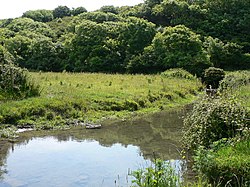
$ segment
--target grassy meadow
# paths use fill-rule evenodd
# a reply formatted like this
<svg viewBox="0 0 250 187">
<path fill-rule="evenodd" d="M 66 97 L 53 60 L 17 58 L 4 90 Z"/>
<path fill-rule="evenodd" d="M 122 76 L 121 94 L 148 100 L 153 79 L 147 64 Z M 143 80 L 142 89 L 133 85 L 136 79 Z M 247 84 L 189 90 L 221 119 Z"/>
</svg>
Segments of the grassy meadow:
<svg viewBox="0 0 250 187">
<path fill-rule="evenodd" d="M 128 117 L 132 115 L 142 114 L 167 109 L 183 106 L 193 101 L 196 96 L 203 88 L 201 82 L 193 76 L 178 76 L 170 71 L 166 74 L 152 75 L 130 75 L 112 74 L 90 73 L 69 73 L 65 72 L 61 73 L 30 73 L 31 78 L 35 83 L 40 85 L 41 93 L 39 97 L 34 97 L 21 100 L 0 100 L 1 104 L 0 113 L 0 123 L 14 125 L 19 127 L 26 126 L 34 126 L 37 128 L 48 129 L 60 126 L 68 120 L 78 119 L 82 121 L 96 122 L 108 118 L 121 118 Z"/>
</svg>

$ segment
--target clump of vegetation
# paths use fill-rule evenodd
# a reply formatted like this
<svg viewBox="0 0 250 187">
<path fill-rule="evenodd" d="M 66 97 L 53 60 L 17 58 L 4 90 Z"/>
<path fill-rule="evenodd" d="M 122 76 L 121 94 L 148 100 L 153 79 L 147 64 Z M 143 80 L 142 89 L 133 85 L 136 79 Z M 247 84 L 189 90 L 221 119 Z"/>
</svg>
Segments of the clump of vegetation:
<svg viewBox="0 0 250 187">
<path fill-rule="evenodd" d="M 208 59 L 201 40 L 199 35 L 195 33 L 190 29 L 182 25 L 178 25 L 174 27 L 165 27 L 162 32 L 158 32 L 152 40 L 152 44 L 144 48 L 143 54 L 133 57 L 128 66 L 129 72 L 136 72 L 149 73 L 163 71 L 172 68 L 182 68 L 190 72 L 195 75 L 201 76 L 202 72 L 207 68 L 212 65 Z"/>
<path fill-rule="evenodd" d="M 197 171 L 208 180 L 211 184 L 225 186 L 225 185 L 238 186 L 249 186 L 250 182 L 249 175 L 250 177 L 249 159 L 250 155 L 249 148 L 250 136 L 249 107 L 249 74 L 246 70 L 242 72 L 236 72 L 228 73 L 220 83 L 219 93 L 215 96 L 203 96 L 195 105 L 192 112 L 188 115 L 184 121 L 184 136 L 183 140 L 185 147 L 194 151 L 194 166 Z"/>
<path fill-rule="evenodd" d="M 237 90 L 242 86 L 244 86 L 250 84 L 250 71 L 238 71 L 234 72 L 230 72 L 226 74 L 224 79 L 220 82 L 220 87 L 219 87 L 221 92 L 227 90 L 231 91 L 230 90 L 235 92 Z"/>
<path fill-rule="evenodd" d="M 22 69 L 11 64 L 0 64 L 0 94 L 1 94 L 7 97 L 14 98 L 25 98 L 33 96 L 38 96 L 40 92 L 39 87 L 40 86 L 35 85 L 29 78 L 26 70 Z"/>
<path fill-rule="evenodd" d="M 187 79 L 192 80 L 196 79 L 196 77 L 187 71 L 181 68 L 173 68 L 175 69 L 170 69 L 165 71 L 160 74 L 163 76 L 169 78 L 174 78 Z"/>
<path fill-rule="evenodd" d="M 219 140 L 223 138 L 230 138 L 234 137 L 242 132 L 242 130 L 246 128 L 247 124 L 247 112 L 245 108 L 239 105 L 239 103 L 233 98 L 229 98 L 219 97 L 213 98 L 209 96 L 205 96 L 199 100 L 194 107 L 191 113 L 185 118 L 184 123 L 184 137 L 185 147 L 192 149 L 196 149 L 200 146 L 204 146 L 208 148 L 212 143 Z"/>
<path fill-rule="evenodd" d="M 196 155 L 194 158 L 195 163 L 194 167 L 196 171 L 205 175 L 212 184 L 220 184 L 220 186 L 239 186 L 246 187 L 250 185 L 250 152 L 249 145 L 250 147 L 250 139 L 248 138 L 239 142 L 229 141 L 223 139 L 212 144 L 211 149 L 206 149 L 202 146 L 196 151 Z"/>
<path fill-rule="evenodd" d="M 170 164 L 170 162 L 166 162 L 158 159 L 156 159 L 153 166 L 144 169 L 140 169 L 136 171 L 133 171 L 131 175 L 135 178 L 132 182 L 135 186 L 142 187 L 176 187 L 180 185 L 181 184 L 180 180 L 180 176 L 178 175 L 174 169 Z"/>
<path fill-rule="evenodd" d="M 0 130 L 0 139 L 3 138 L 14 138 L 18 137 L 17 134 L 16 130 L 17 130 L 16 128 L 12 126 L 10 127 L 2 127 L 0 126 L 1 127 Z"/>
<path fill-rule="evenodd" d="M 204 79 L 204 83 L 206 84 L 207 88 L 211 87 L 215 89 L 217 89 L 219 86 L 220 81 L 225 77 L 225 71 L 224 73 L 223 69 L 212 67 L 209 68 L 205 70 Z"/>
<path fill-rule="evenodd" d="M 34 70 L 53 71 L 59 72 L 64 70 L 78 72 L 109 72 L 156 73 L 164 71 L 170 68 L 183 68 L 200 77 L 204 69 L 213 66 L 225 69 L 245 69 L 249 68 L 250 57 L 249 53 L 250 45 L 250 38 L 248 32 L 249 19 L 250 5 L 248 1 L 223 0 L 205 1 L 153 0 L 145 0 L 144 3 L 131 7 L 123 7 L 105 6 L 94 12 L 88 12 L 83 6 L 72 9 L 66 6 L 59 6 L 52 10 L 33 10 L 25 12 L 20 18 L 0 20 L 0 38 L 1 44 L 12 57 L 14 62 L 22 67 Z"/>
</svg>

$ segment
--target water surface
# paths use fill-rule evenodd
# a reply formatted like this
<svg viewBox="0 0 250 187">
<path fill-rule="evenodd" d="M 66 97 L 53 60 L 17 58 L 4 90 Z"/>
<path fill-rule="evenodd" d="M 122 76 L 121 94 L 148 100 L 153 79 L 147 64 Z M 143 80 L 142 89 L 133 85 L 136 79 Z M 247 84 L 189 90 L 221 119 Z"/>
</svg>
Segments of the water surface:
<svg viewBox="0 0 250 187">
<path fill-rule="evenodd" d="M 186 111 L 179 111 L 177 112 L 163 112 L 140 118 L 124 121 L 106 121 L 103 125 L 103 129 L 88 130 L 78 127 L 71 130 L 63 131 L 50 131 L 30 132 L 22 133 L 17 143 L 11 143 L 0 141 L 0 186 L 81 186 L 92 187 L 130 186 L 132 178 L 128 176 L 129 171 L 149 166 L 156 156 L 165 160 L 171 160 L 178 170 L 182 170 L 182 162 L 179 153 L 179 141 L 181 137 L 182 117 Z"/>
</svg>

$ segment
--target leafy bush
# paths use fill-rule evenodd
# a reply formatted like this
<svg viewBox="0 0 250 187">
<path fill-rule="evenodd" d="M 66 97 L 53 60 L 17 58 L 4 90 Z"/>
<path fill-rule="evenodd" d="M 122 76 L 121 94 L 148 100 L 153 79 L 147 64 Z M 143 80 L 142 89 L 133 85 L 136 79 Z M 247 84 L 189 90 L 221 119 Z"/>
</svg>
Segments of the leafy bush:
<svg viewBox="0 0 250 187">
<path fill-rule="evenodd" d="M 9 97 L 18 98 L 24 98 L 32 96 L 36 96 L 39 95 L 39 87 L 35 85 L 30 81 L 26 70 L 20 68 L 10 64 L 0 64 L 0 93 L 1 93 Z"/>
<path fill-rule="evenodd" d="M 224 78 L 225 74 L 225 73 L 222 69 L 213 67 L 211 67 L 205 70 L 204 81 L 207 87 L 211 86 L 213 88 L 218 88 L 219 86 L 219 82 Z"/>
<path fill-rule="evenodd" d="M 250 72 L 248 71 L 235 71 L 237 72 L 233 72 L 226 74 L 225 78 L 220 82 L 220 87 L 218 88 L 222 91 L 227 90 L 233 90 L 237 89 L 241 86 L 248 85 L 250 82 Z"/>
<path fill-rule="evenodd" d="M 23 13 L 22 17 L 24 17 L 32 19 L 35 21 L 42 22 L 48 22 L 53 20 L 53 14 L 51 10 L 46 10 L 42 9 L 40 10 L 31 10 L 27 11 L 24 13 Z"/>
<path fill-rule="evenodd" d="M 169 78 L 177 78 L 184 79 L 195 80 L 196 78 L 196 77 L 192 75 L 192 74 L 185 70 L 181 68 L 173 68 L 175 69 L 170 69 L 165 71 L 162 73 L 160 74 L 163 76 Z"/>
<path fill-rule="evenodd" d="M 250 125 L 247 122 L 248 114 L 245 108 L 239 105 L 234 98 L 230 98 L 220 97 L 213 98 L 208 96 L 204 96 L 204 97 L 200 99 L 194 107 L 191 113 L 185 118 L 184 123 L 184 133 L 183 142 L 187 148 L 196 149 L 200 146 L 208 147 L 214 142 L 219 140 L 223 138 L 229 138 L 234 137 L 238 134 L 242 133 L 242 131 L 245 127 Z"/>
<path fill-rule="evenodd" d="M 0 63 L 3 62 L 1 63 L 7 64 L 12 62 L 14 58 L 13 57 L 6 48 L 1 45 L 0 46 Z"/>
<path fill-rule="evenodd" d="M 140 169 L 136 171 L 132 172 L 132 176 L 136 179 L 131 181 L 133 182 L 131 183 L 135 184 L 140 187 L 175 187 L 179 186 L 180 182 L 180 178 L 179 175 L 176 174 L 174 169 L 171 166 L 169 162 L 165 162 L 161 160 L 156 159 L 155 163 L 154 164 L 156 165 L 147 168 L 145 169 Z"/>
</svg>

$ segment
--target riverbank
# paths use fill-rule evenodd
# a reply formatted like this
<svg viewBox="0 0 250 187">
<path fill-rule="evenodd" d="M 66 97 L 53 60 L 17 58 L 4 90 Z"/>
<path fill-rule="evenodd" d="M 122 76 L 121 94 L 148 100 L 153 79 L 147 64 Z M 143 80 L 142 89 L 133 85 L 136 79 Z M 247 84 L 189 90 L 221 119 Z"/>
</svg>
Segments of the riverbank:
<svg viewBox="0 0 250 187">
<path fill-rule="evenodd" d="M 194 106 L 192 111 L 184 120 L 183 142 L 187 150 L 191 151 L 193 157 L 194 163 L 193 167 L 198 174 L 199 182 L 191 186 L 235 186 L 248 187 L 250 183 L 250 153 L 249 149 L 250 141 L 250 112 L 249 108 L 250 100 L 250 71 L 239 71 L 237 72 L 227 72 L 225 78 L 220 82 L 220 86 L 216 95 L 210 96 L 204 96 L 197 100 L 197 102 Z"/>
<path fill-rule="evenodd" d="M 51 129 L 66 128 L 68 122 L 77 119 L 84 122 L 97 123 L 103 120 L 117 118 L 121 119 L 138 115 L 156 112 L 162 110 L 168 110 L 172 108 L 180 108 L 192 102 L 203 89 L 201 82 L 196 78 L 182 70 L 170 70 L 160 75 L 132 75 L 89 73 L 31 73 L 31 78 L 35 83 L 40 85 L 41 93 L 39 97 L 34 97 L 26 99 L 20 100 L 1 99 L 0 118 L 1 127 L 8 126 L 14 126 L 18 128 Z"/>
</svg>

